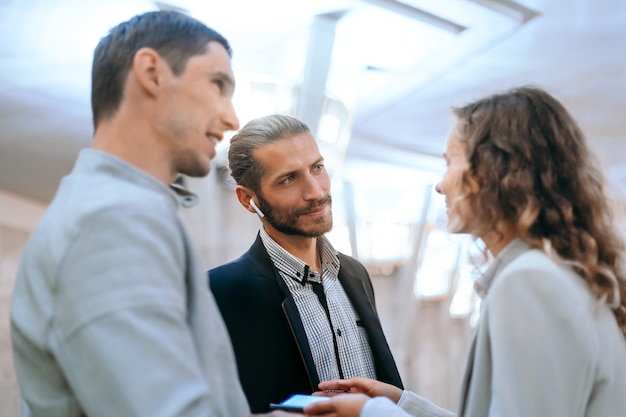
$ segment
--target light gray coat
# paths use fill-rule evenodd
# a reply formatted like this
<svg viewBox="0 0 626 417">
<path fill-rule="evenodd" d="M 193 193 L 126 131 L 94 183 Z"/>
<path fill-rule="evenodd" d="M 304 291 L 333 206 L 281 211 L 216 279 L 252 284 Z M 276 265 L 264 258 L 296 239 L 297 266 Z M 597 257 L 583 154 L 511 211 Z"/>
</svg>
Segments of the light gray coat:
<svg viewBox="0 0 626 417">
<path fill-rule="evenodd" d="M 27 244 L 16 280 L 11 309 L 11 330 L 15 368 L 23 400 L 23 415 L 54 417 L 91 417 L 248 416 L 249 410 L 237 376 L 234 357 L 225 326 L 207 286 L 205 272 L 177 214 L 180 203 L 178 195 L 151 176 L 108 154 L 93 150 L 83 150 L 72 173 L 62 181 L 54 200 Z"/>
<path fill-rule="evenodd" d="M 492 269 L 492 279 L 487 281 L 487 293 L 484 299 L 477 331 L 470 350 L 462 388 L 458 415 L 468 417 L 614 417 L 626 415 L 626 341 L 616 322 L 615 316 L 607 305 L 599 303 L 582 279 L 568 267 L 554 261 L 541 251 L 531 248 L 520 240 L 515 240 L 502 251 Z M 383 398 L 370 399 L 362 412 L 361 417 L 379 416 L 394 417 L 411 415 L 428 417 L 456 415 L 438 407 L 416 394 L 406 392 L 400 402 L 402 409 Z"/>
</svg>

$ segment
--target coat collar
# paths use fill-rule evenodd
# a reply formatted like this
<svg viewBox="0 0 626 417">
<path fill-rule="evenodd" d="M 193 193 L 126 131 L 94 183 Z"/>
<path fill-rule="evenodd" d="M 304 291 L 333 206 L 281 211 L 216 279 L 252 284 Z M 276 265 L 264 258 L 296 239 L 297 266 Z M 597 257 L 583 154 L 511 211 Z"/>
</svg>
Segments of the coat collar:
<svg viewBox="0 0 626 417">
<path fill-rule="evenodd" d="M 475 289 L 479 296 L 484 299 L 486 297 L 498 274 L 521 255 L 532 248 L 529 244 L 518 238 L 516 238 L 505 247 L 481 277 L 475 283 Z M 474 364 L 476 345 L 480 328 L 478 327 L 475 332 L 468 354 L 462 386 L 461 393 L 461 398 L 458 416 L 463 416 L 467 405 L 468 396 Z"/>
<path fill-rule="evenodd" d="M 511 262 L 531 248 L 529 244 L 518 238 L 517 238 L 512 241 L 499 253 L 497 258 L 492 262 L 484 273 L 478 278 L 474 284 L 474 288 L 476 292 L 481 299 L 485 298 L 495 279 L 499 272 L 508 266 Z"/>
</svg>

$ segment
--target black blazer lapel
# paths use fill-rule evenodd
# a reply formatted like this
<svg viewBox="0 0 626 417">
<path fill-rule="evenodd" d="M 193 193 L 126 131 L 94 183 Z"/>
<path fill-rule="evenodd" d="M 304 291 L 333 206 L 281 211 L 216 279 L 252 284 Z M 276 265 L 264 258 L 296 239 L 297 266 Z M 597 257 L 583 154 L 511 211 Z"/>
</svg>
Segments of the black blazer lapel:
<svg viewBox="0 0 626 417">
<path fill-rule="evenodd" d="M 367 333 L 375 365 L 378 380 L 403 388 L 403 385 L 393 357 L 385 336 L 378 316 L 376 312 L 373 300 L 373 292 L 369 298 L 367 288 L 369 283 L 364 281 L 358 274 L 368 276 L 365 270 L 361 272 L 351 267 L 344 256 L 340 256 L 340 270 L 338 276 L 340 282 L 365 328 Z"/>
<path fill-rule="evenodd" d="M 319 377 L 314 362 L 309 343 L 305 330 L 296 305 L 287 286 L 274 265 L 262 242 L 260 235 L 258 235 L 250 250 L 250 257 L 257 266 L 260 272 L 264 278 L 275 280 L 284 297 L 282 307 L 296 344 L 299 350 L 310 380 L 312 391 L 318 391 Z"/>
<path fill-rule="evenodd" d="M 311 385 L 312 391 L 316 391 L 319 390 L 318 386 L 320 382 L 307 337 L 295 302 L 291 296 L 288 296 L 282 304 L 283 309 L 286 318 L 292 331 L 292 333 L 305 365 Z"/>
</svg>

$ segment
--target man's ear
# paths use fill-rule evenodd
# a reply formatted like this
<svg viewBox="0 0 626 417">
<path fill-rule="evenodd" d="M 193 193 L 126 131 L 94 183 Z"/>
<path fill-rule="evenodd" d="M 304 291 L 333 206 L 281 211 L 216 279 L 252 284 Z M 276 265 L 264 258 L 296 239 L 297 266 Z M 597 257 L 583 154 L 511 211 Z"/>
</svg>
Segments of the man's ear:
<svg viewBox="0 0 626 417">
<path fill-rule="evenodd" d="M 151 48 L 145 47 L 140 49 L 136 52 L 132 62 L 132 66 L 131 70 L 136 78 L 138 84 L 150 95 L 156 95 L 156 92 L 161 82 L 162 73 L 164 69 L 165 62 L 155 50 Z"/>
<path fill-rule="evenodd" d="M 250 189 L 246 187 L 238 184 L 235 188 L 235 192 L 238 200 L 243 207 L 248 211 L 252 213 L 256 213 L 256 212 L 250 203 L 250 200 L 254 197 L 254 193 Z"/>
</svg>

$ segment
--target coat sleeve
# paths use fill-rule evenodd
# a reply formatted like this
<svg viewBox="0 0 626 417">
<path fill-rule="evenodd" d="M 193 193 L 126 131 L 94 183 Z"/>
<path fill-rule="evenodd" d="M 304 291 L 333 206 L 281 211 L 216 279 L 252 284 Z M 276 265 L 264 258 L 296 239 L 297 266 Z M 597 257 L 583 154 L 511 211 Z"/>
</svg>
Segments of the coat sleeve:
<svg viewBox="0 0 626 417">
<path fill-rule="evenodd" d="M 361 417 L 375 417 L 379 416 L 392 417 L 456 417 L 455 413 L 437 406 L 428 400 L 416 394 L 409 391 L 405 391 L 398 405 L 395 404 L 385 397 L 377 397 L 372 399 L 367 402 L 361 413 Z"/>
<path fill-rule="evenodd" d="M 202 369 L 187 319 L 185 292 L 185 249 L 178 221 L 172 210 L 140 207 L 115 207 L 91 217 L 83 225 L 58 274 L 62 279 L 57 290 L 58 313 L 51 324 L 49 341 L 51 349 L 85 412 L 88 416 L 159 416 L 206 415 L 211 413 L 208 384 L 202 373 Z"/>
</svg>

